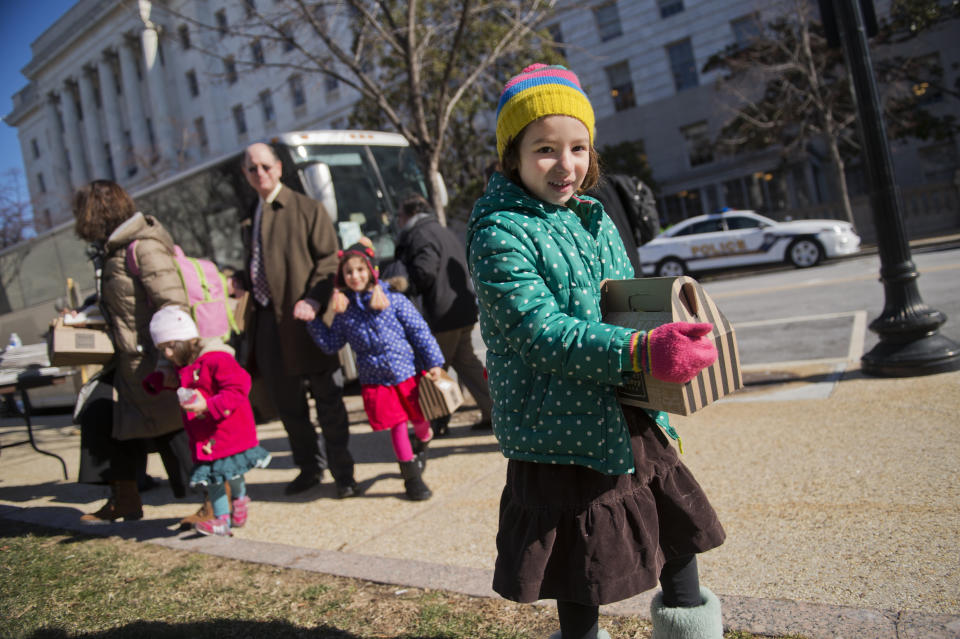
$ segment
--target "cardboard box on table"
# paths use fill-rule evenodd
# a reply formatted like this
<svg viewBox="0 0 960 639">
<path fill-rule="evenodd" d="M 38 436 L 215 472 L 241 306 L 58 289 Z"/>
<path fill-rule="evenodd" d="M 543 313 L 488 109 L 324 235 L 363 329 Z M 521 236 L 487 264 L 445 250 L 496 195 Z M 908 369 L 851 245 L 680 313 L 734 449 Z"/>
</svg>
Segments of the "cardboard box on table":
<svg viewBox="0 0 960 639">
<path fill-rule="evenodd" d="M 66 366 L 96 364 L 104 364 L 112 358 L 114 351 L 114 347 L 106 326 L 101 324 L 86 326 L 69 326 L 64 324 L 63 318 L 58 318 L 51 324 L 48 335 L 48 355 L 52 366 Z"/>
<path fill-rule="evenodd" d="M 663 324 L 680 321 L 696 323 L 709 322 L 715 326 L 709 337 L 714 343 L 718 352 L 718 361 L 703 370 L 692 380 L 684 384 L 663 382 L 643 373 L 635 373 L 629 382 L 617 390 L 620 403 L 682 415 L 688 415 L 743 387 L 737 344 L 733 327 L 696 280 L 687 276 L 606 281 L 602 291 L 603 321 L 610 324 L 648 331 Z"/>
</svg>

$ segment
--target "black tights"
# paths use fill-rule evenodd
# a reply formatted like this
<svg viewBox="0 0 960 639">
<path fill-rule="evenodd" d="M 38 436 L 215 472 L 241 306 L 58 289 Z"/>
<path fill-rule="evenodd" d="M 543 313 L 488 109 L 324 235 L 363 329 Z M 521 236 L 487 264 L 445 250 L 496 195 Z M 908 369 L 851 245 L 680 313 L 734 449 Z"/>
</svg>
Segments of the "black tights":
<svg viewBox="0 0 960 639">
<path fill-rule="evenodd" d="M 660 581 L 663 592 L 663 604 L 668 607 L 696 607 L 702 605 L 700 594 L 696 555 L 692 554 L 674 558 L 666 562 L 661 571 Z M 557 600 L 557 607 L 562 639 L 597 639 L 599 606 Z"/>
</svg>

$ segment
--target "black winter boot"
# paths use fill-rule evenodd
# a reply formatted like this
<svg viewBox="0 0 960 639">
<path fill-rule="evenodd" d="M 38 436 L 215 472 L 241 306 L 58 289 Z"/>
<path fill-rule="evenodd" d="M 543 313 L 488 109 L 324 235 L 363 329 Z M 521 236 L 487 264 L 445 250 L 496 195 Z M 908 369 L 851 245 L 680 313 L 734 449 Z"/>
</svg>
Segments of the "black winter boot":
<svg viewBox="0 0 960 639">
<path fill-rule="evenodd" d="M 411 434 L 409 437 L 413 454 L 414 454 L 414 461 L 416 462 L 421 473 L 425 471 L 427 460 L 427 449 L 429 444 L 432 440 L 423 441 Z"/>
<path fill-rule="evenodd" d="M 412 460 L 407 462 L 399 462 L 400 469 L 404 482 L 406 494 L 409 499 L 415 501 L 421 501 L 429 499 L 433 494 L 422 480 L 421 476 L 421 472 L 416 460 Z"/>
</svg>

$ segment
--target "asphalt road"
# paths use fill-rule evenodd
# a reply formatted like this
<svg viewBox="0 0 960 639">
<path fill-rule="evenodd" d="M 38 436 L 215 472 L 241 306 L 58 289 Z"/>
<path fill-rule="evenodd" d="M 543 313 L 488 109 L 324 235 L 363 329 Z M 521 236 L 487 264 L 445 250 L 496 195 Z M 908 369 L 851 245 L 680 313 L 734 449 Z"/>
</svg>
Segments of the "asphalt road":
<svg viewBox="0 0 960 639">
<path fill-rule="evenodd" d="M 741 362 L 745 367 L 810 360 L 856 359 L 877 344 L 879 336 L 868 328 L 870 322 L 881 314 L 885 300 L 884 288 L 879 279 L 880 258 L 876 254 L 825 263 L 808 269 L 779 269 L 774 271 L 717 275 L 700 278 L 705 289 L 735 327 L 740 348 Z M 922 299 L 930 307 L 944 313 L 949 319 L 939 330 L 942 335 L 960 344 L 960 248 L 914 250 L 913 259 L 920 276 L 917 281 Z"/>
</svg>

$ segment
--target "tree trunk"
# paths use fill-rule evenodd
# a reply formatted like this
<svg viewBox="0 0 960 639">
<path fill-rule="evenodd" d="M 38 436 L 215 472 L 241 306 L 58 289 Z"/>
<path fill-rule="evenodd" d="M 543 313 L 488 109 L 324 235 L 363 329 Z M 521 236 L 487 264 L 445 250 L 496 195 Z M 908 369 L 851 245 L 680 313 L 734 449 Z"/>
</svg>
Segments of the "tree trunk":
<svg viewBox="0 0 960 639">
<path fill-rule="evenodd" d="M 835 179 L 840 192 L 840 197 L 846 219 L 856 228 L 845 173 L 845 165 L 840 153 L 838 144 L 834 136 L 828 136 L 828 145 L 832 163 L 835 169 Z"/>
<path fill-rule="evenodd" d="M 428 175 L 429 187 L 431 203 L 442 226 L 446 226 L 447 224 L 445 209 L 442 199 L 442 195 L 445 191 L 445 187 L 439 169 L 439 159 L 438 155 L 435 151 L 429 158 Z"/>
</svg>

